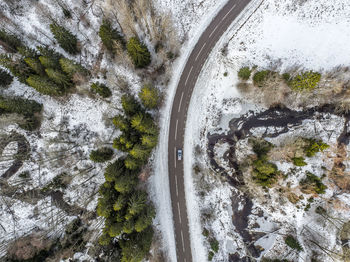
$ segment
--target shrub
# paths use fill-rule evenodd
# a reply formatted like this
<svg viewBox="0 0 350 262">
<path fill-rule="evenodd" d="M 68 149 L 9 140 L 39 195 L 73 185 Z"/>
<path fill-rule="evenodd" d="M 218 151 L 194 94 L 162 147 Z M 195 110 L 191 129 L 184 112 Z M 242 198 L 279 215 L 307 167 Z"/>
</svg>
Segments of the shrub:
<svg viewBox="0 0 350 262">
<path fill-rule="evenodd" d="M 291 78 L 290 74 L 289 73 L 286 73 L 282 74 L 282 76 L 283 80 L 284 79 L 286 83 L 290 83 L 289 82 Z"/>
<path fill-rule="evenodd" d="M 106 147 L 104 147 L 97 150 L 93 150 L 90 154 L 90 159 L 95 162 L 105 162 L 111 159 L 114 153 L 113 149 Z"/>
<path fill-rule="evenodd" d="M 145 84 L 139 93 L 139 96 L 143 105 L 147 108 L 149 109 L 153 109 L 157 107 L 158 106 L 159 98 L 159 94 L 157 88 L 154 87 L 148 84 L 146 86 Z"/>
<path fill-rule="evenodd" d="M 306 160 L 302 157 L 294 157 L 293 159 L 292 157 L 293 164 L 296 166 L 304 166 L 308 164 L 303 160 Z"/>
<path fill-rule="evenodd" d="M 329 148 L 329 145 L 328 145 L 322 141 L 320 140 L 311 139 L 307 139 L 305 140 L 309 143 L 308 144 L 305 149 L 305 152 L 308 157 L 312 157 L 316 155 L 316 153 L 321 152 L 322 152 L 328 148 Z"/>
<path fill-rule="evenodd" d="M 262 70 L 264 71 L 259 71 L 254 74 L 253 79 L 254 84 L 258 86 L 262 86 L 266 80 L 270 73 L 270 71 L 268 70 Z"/>
<path fill-rule="evenodd" d="M 212 261 L 213 258 L 215 254 L 213 251 L 209 251 L 208 256 L 208 260 L 211 261 Z"/>
<path fill-rule="evenodd" d="M 219 249 L 219 242 L 214 238 L 213 238 L 209 240 L 210 244 L 210 245 L 213 252 L 217 253 Z"/>
<path fill-rule="evenodd" d="M 17 52 L 17 49 L 22 46 L 22 42 L 21 41 L 18 37 L 13 34 L 7 32 L 3 29 L 0 29 L 0 45 L 2 45 L 6 51 L 14 53 Z"/>
<path fill-rule="evenodd" d="M 269 151 L 273 148 L 273 144 L 265 140 L 261 139 L 251 139 L 250 142 L 252 143 L 252 147 L 253 151 L 258 157 L 259 158 L 263 158 L 261 157 L 266 156 Z"/>
<path fill-rule="evenodd" d="M 308 193 L 308 189 L 311 187 L 314 192 L 318 194 L 324 194 L 326 189 L 327 189 L 327 186 L 323 184 L 320 178 L 313 174 L 307 171 L 306 178 L 300 181 L 300 184 L 303 186 L 302 191 Z"/>
<path fill-rule="evenodd" d="M 298 251 L 302 251 L 303 249 L 300 244 L 293 236 L 290 235 L 285 238 L 285 242 L 289 247 Z"/>
<path fill-rule="evenodd" d="M 151 56 L 146 46 L 142 43 L 135 37 L 132 37 L 127 44 L 127 51 L 135 66 L 135 67 L 139 68 L 143 68 L 148 66 L 151 62 Z"/>
<path fill-rule="evenodd" d="M 100 27 L 99 31 L 99 35 L 103 44 L 107 49 L 108 50 L 114 53 L 115 51 L 115 42 L 117 41 L 123 45 L 124 45 L 124 42 L 122 37 L 116 29 L 113 29 L 113 28 L 109 20 L 104 19 Z"/>
<path fill-rule="evenodd" d="M 9 86 L 12 82 L 13 81 L 13 77 L 8 73 L 4 70 L 0 68 L 0 87 L 5 87 Z"/>
<path fill-rule="evenodd" d="M 74 55 L 78 53 L 77 43 L 77 39 L 75 35 L 74 35 L 62 26 L 59 25 L 55 23 L 51 23 L 53 24 L 50 24 L 50 29 L 51 31 L 58 43 L 62 48 L 63 49 L 70 54 Z"/>
<path fill-rule="evenodd" d="M 239 71 L 238 73 L 238 77 L 242 79 L 243 80 L 248 80 L 250 78 L 251 74 L 251 69 L 248 67 L 242 67 Z"/>
<path fill-rule="evenodd" d="M 318 84 L 321 78 L 321 74 L 316 72 L 311 71 L 307 71 L 299 74 L 290 81 L 290 87 L 295 91 L 301 91 L 305 90 L 309 91 L 317 87 Z"/>
<path fill-rule="evenodd" d="M 111 91 L 106 85 L 96 82 L 91 85 L 91 89 L 98 94 L 104 98 L 110 97 L 112 95 Z"/>
</svg>

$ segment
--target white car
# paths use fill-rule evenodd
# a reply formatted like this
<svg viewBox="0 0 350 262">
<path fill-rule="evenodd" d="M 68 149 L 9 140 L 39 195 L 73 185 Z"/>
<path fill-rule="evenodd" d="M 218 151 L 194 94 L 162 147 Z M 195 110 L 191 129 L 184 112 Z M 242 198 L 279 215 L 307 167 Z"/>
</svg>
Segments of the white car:
<svg viewBox="0 0 350 262">
<path fill-rule="evenodd" d="M 183 154 L 182 149 L 178 149 L 177 152 L 177 158 L 179 161 L 183 159 L 182 158 Z"/>
</svg>

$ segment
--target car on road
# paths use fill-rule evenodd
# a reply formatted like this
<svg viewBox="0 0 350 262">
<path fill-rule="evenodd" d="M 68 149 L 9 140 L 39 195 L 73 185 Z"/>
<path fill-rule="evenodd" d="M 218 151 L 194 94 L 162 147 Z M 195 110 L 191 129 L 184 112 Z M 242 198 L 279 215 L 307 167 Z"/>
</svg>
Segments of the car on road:
<svg viewBox="0 0 350 262">
<path fill-rule="evenodd" d="M 177 152 L 177 158 L 178 160 L 182 160 L 182 158 L 183 154 L 182 149 L 178 149 Z"/>
</svg>

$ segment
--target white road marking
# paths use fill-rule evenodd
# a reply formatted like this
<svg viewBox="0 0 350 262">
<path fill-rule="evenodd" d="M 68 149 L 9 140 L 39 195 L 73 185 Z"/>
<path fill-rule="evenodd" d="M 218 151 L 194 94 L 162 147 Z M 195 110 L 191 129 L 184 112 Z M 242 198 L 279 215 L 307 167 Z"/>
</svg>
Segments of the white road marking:
<svg viewBox="0 0 350 262">
<path fill-rule="evenodd" d="M 193 67 L 192 65 L 191 68 L 187 77 L 186 81 L 185 82 L 185 87 L 187 84 L 187 82 L 192 71 Z"/>
<path fill-rule="evenodd" d="M 177 176 L 175 173 L 175 177 L 176 189 L 176 194 L 178 197 L 178 185 Z"/>
<path fill-rule="evenodd" d="M 178 118 L 176 121 L 175 135 L 175 141 L 177 139 L 177 135 L 178 123 Z"/>
<path fill-rule="evenodd" d="M 177 202 L 178 210 L 178 212 L 180 224 L 182 224 L 180 212 L 179 202 Z"/>
<path fill-rule="evenodd" d="M 180 101 L 178 111 L 179 113 L 181 108 L 184 92 L 183 91 L 180 99 Z"/>
<path fill-rule="evenodd" d="M 183 251 L 185 254 L 185 249 L 184 244 L 183 233 L 181 229 L 181 233 L 182 243 Z"/>
<path fill-rule="evenodd" d="M 176 147 L 174 147 L 174 163 L 176 169 Z"/>
<path fill-rule="evenodd" d="M 196 62 L 203 49 L 206 45 L 206 41 L 204 44 L 197 55 L 195 59 Z"/>
<path fill-rule="evenodd" d="M 220 23 L 216 25 L 216 26 L 209 36 L 210 39 L 211 37 L 214 33 L 220 24 Z"/>
<path fill-rule="evenodd" d="M 223 18 L 221 21 L 222 21 L 230 14 L 228 13 L 232 13 L 230 12 L 236 7 L 236 3 L 230 10 Z"/>
</svg>

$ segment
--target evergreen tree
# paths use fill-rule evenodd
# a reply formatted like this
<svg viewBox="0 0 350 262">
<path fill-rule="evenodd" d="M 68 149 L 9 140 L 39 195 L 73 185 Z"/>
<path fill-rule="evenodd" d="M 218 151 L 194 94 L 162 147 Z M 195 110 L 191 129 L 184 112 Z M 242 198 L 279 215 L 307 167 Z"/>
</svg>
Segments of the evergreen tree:
<svg viewBox="0 0 350 262">
<path fill-rule="evenodd" d="M 57 70 L 50 68 L 46 68 L 45 71 L 47 75 L 51 80 L 57 84 L 57 85 L 62 86 L 62 89 L 66 89 L 70 88 L 73 84 L 71 81 L 71 79 L 65 74 L 58 70 Z"/>
<path fill-rule="evenodd" d="M 111 159 L 113 155 L 114 151 L 110 148 L 106 147 L 103 147 L 97 150 L 93 150 L 90 154 L 90 159 L 95 162 L 101 162 L 99 163 L 105 162 Z"/>
<path fill-rule="evenodd" d="M 109 228 L 108 233 L 110 237 L 115 237 L 120 235 L 123 231 L 123 224 L 121 223 L 113 223 Z"/>
<path fill-rule="evenodd" d="M 0 65 L 4 66 L 5 67 L 22 83 L 26 84 L 26 80 L 30 75 L 34 73 L 34 71 L 25 63 L 23 59 L 14 59 L 10 56 L 6 55 L 0 55 Z"/>
<path fill-rule="evenodd" d="M 153 220 L 155 216 L 155 210 L 153 206 L 151 205 L 150 205 L 140 214 L 136 220 L 135 225 L 134 227 L 135 231 L 140 232 L 144 231 L 147 228 L 152 225 Z"/>
<path fill-rule="evenodd" d="M 148 109 L 153 109 L 157 107 L 159 102 L 159 94 L 157 88 L 154 87 L 150 85 L 144 85 L 140 92 L 139 91 L 139 96 L 143 105 Z"/>
<path fill-rule="evenodd" d="M 123 194 L 130 192 L 136 184 L 137 182 L 137 178 L 134 176 L 129 176 L 126 174 L 122 175 L 119 175 L 121 176 L 115 178 L 114 182 L 114 186 L 115 190 Z"/>
<path fill-rule="evenodd" d="M 126 170 L 123 159 L 119 159 L 114 162 L 108 165 L 105 171 L 105 179 L 110 182 L 114 181 L 118 176 L 125 173 L 126 171 Z"/>
<path fill-rule="evenodd" d="M 108 245 L 112 242 L 112 238 L 110 237 L 108 233 L 103 233 L 100 237 L 98 241 L 99 244 L 103 246 L 107 246 Z"/>
<path fill-rule="evenodd" d="M 40 93 L 47 95 L 51 95 L 56 96 L 62 95 L 63 93 L 62 89 L 56 84 L 49 80 L 51 79 L 48 78 L 35 75 L 31 75 L 27 80 L 28 85 L 29 85 L 35 89 Z"/>
<path fill-rule="evenodd" d="M 122 262 L 138 262 L 142 261 L 144 257 L 148 254 L 152 241 L 153 235 L 153 231 L 152 227 L 147 228 L 147 229 L 140 233 L 136 232 L 132 232 L 134 233 L 128 235 L 127 238 L 121 239 L 119 242 L 121 249 L 122 256 L 121 261 Z"/>
<path fill-rule="evenodd" d="M 143 164 L 140 160 L 136 159 L 131 156 L 127 156 L 125 160 L 125 164 L 126 168 L 130 169 L 131 170 L 135 170 L 139 168 Z"/>
<path fill-rule="evenodd" d="M 53 49 L 50 48 L 46 46 L 39 46 L 36 48 L 40 51 L 40 55 L 39 59 L 41 63 L 45 68 L 60 69 L 61 69 L 60 62 L 59 64 L 59 59 L 62 58 L 62 55 L 58 53 Z"/>
<path fill-rule="evenodd" d="M 87 75 L 88 73 L 87 69 L 86 69 L 81 65 L 77 63 L 72 60 L 65 58 L 60 58 L 59 61 L 61 68 L 64 72 L 70 76 L 74 76 L 72 75 L 77 74 Z"/>
<path fill-rule="evenodd" d="M 135 222 L 131 219 L 127 220 L 123 223 L 123 229 L 124 233 L 129 234 L 133 232 L 134 230 Z"/>
<path fill-rule="evenodd" d="M 133 96 L 129 95 L 123 95 L 121 99 L 122 106 L 124 111 L 126 115 L 130 117 L 139 112 L 142 111 L 140 105 Z"/>
<path fill-rule="evenodd" d="M 133 37 L 132 39 L 131 37 L 127 45 L 127 51 L 134 64 L 137 68 L 143 68 L 148 66 L 151 62 L 151 57 L 149 52 L 146 46 L 137 39 L 138 38 Z"/>
<path fill-rule="evenodd" d="M 129 123 L 127 119 L 121 115 L 117 115 L 117 116 L 113 118 L 113 123 L 117 129 L 121 129 L 119 130 L 127 132 L 129 128 L 130 128 Z"/>
<path fill-rule="evenodd" d="M 12 82 L 13 81 L 13 77 L 8 73 L 4 70 L 0 68 L 0 87 L 5 87 L 9 86 Z"/>
<path fill-rule="evenodd" d="M 113 29 L 113 28 L 109 20 L 105 19 L 104 19 L 100 27 L 99 31 L 99 35 L 103 44 L 107 49 L 113 53 L 115 52 L 115 46 L 116 42 L 118 42 L 123 45 L 124 45 L 124 42 L 122 37 L 116 29 Z"/>
<path fill-rule="evenodd" d="M 142 145 L 146 147 L 151 149 L 155 147 L 157 144 L 158 140 L 158 136 L 154 135 L 143 135 L 142 138 Z"/>
<path fill-rule="evenodd" d="M 28 58 L 35 58 L 35 60 L 39 56 L 36 50 L 28 47 L 26 46 L 22 46 L 18 48 L 18 53 L 22 55 L 23 57 Z"/>
<path fill-rule="evenodd" d="M 42 65 L 39 60 L 40 59 L 35 58 L 28 57 L 24 58 L 25 63 L 38 75 L 42 75 L 41 76 L 45 75 L 44 69 Z"/>
<path fill-rule="evenodd" d="M 62 26 L 59 25 L 55 23 L 51 23 L 53 24 L 50 24 L 50 29 L 55 38 L 60 46 L 67 52 L 70 54 L 74 55 L 78 53 L 77 43 L 77 39 L 75 35 L 74 35 Z"/>
<path fill-rule="evenodd" d="M 0 96 L 0 109 L 6 112 L 11 113 L 15 113 L 20 114 L 26 116 L 31 116 L 41 111 L 42 109 L 42 105 L 33 100 L 28 100 L 20 98 L 7 98 Z"/>
<path fill-rule="evenodd" d="M 142 133 L 151 134 L 155 135 L 156 133 L 157 135 L 157 128 L 155 125 L 151 116 L 147 114 L 137 113 L 139 114 L 134 115 L 131 120 L 131 124 L 134 129 Z"/>
<path fill-rule="evenodd" d="M 147 193 L 143 191 L 137 191 L 133 192 L 129 199 L 128 205 L 128 209 L 127 213 L 134 216 L 138 214 L 146 207 L 147 197 Z"/>
<path fill-rule="evenodd" d="M 16 36 L 12 34 L 7 32 L 3 29 L 0 29 L 0 45 L 2 45 L 6 51 L 13 53 L 16 53 L 18 48 L 22 46 L 22 43 L 20 39 Z"/>
<path fill-rule="evenodd" d="M 139 160 L 144 161 L 148 159 L 150 152 L 150 150 L 146 148 L 141 145 L 136 144 L 132 149 L 130 152 L 130 155 L 136 159 L 141 159 Z"/>
<path fill-rule="evenodd" d="M 110 97 L 112 94 L 110 90 L 106 85 L 98 83 L 98 82 L 91 84 L 91 89 L 98 94 L 104 98 Z"/>
<path fill-rule="evenodd" d="M 118 211 L 125 207 L 126 203 L 127 203 L 127 199 L 126 195 L 120 194 L 117 199 L 113 206 L 113 209 L 116 211 Z"/>
</svg>

